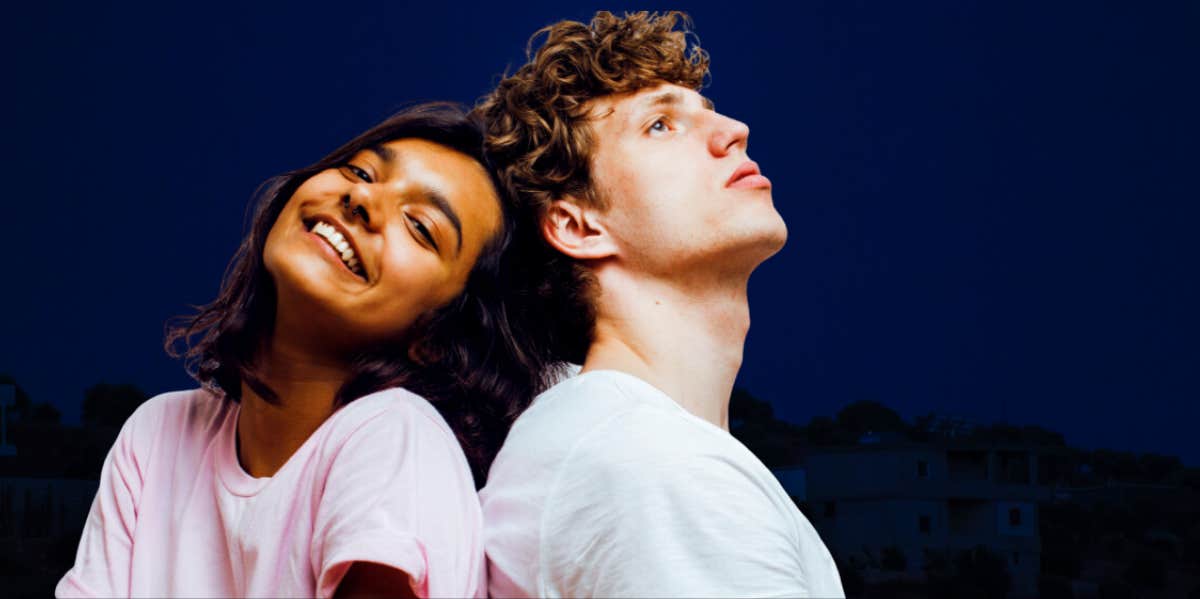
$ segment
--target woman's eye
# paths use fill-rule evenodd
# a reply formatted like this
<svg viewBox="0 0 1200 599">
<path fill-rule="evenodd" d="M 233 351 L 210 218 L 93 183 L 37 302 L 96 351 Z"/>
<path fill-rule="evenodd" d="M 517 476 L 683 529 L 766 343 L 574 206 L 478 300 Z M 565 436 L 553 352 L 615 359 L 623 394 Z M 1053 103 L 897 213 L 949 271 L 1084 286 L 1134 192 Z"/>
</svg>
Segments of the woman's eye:
<svg viewBox="0 0 1200 599">
<path fill-rule="evenodd" d="M 660 133 L 664 133 L 670 130 L 669 129 L 666 119 L 662 119 L 660 118 L 653 123 L 649 128 L 649 132 Z"/>
<path fill-rule="evenodd" d="M 355 177 L 365 182 L 370 183 L 372 182 L 370 175 L 364 170 L 352 164 L 347 164 L 344 168 L 348 171 Z"/>
<path fill-rule="evenodd" d="M 419 219 L 412 216 L 408 216 L 409 220 L 420 234 L 432 245 L 435 251 L 439 249 L 429 228 Z"/>
</svg>

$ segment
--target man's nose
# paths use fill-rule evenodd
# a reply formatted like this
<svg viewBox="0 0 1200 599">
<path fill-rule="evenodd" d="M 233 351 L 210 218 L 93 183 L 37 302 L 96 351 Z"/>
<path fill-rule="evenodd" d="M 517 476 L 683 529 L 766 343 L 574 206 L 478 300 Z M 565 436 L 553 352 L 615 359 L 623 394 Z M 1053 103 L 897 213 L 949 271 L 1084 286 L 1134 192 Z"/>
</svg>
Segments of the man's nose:
<svg viewBox="0 0 1200 599">
<path fill-rule="evenodd" d="M 718 114 L 714 116 L 717 120 L 713 127 L 713 131 L 709 138 L 709 149 L 712 154 L 719 157 L 727 155 L 733 150 L 739 148 L 745 149 L 748 140 L 749 128 L 744 122 Z"/>
</svg>

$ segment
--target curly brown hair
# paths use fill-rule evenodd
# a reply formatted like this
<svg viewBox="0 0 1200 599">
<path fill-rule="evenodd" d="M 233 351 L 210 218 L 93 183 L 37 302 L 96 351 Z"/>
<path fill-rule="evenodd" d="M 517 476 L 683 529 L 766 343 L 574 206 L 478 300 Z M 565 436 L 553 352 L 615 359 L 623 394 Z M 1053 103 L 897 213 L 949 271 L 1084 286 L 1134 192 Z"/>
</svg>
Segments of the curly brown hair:
<svg viewBox="0 0 1200 599">
<path fill-rule="evenodd" d="M 486 148 L 503 186 L 521 205 L 527 218 L 535 223 L 554 200 L 569 196 L 588 206 L 607 210 L 607 199 L 597 192 L 591 180 L 592 138 L 589 117 L 593 100 L 609 95 L 630 93 L 665 82 L 700 90 L 708 74 L 709 59 L 690 30 L 690 18 L 683 12 L 650 13 L 638 12 L 619 17 L 600 10 L 588 24 L 566 20 L 544 27 L 532 36 L 527 47 L 528 62 L 502 81 L 476 108 L 487 127 Z M 547 268 L 537 275 L 538 302 L 552 344 L 562 359 L 582 364 L 592 340 L 595 319 L 591 298 L 592 277 L 587 267 L 556 252 L 539 240 Z M 543 34 L 546 41 L 533 53 L 533 46 Z"/>
</svg>

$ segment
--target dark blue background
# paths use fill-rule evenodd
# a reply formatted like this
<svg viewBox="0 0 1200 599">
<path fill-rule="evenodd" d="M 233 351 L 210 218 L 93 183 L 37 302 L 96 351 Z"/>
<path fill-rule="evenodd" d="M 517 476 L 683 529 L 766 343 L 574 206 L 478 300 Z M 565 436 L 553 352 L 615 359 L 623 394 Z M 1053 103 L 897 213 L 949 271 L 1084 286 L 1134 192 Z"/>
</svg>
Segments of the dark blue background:
<svg viewBox="0 0 1200 599">
<path fill-rule="evenodd" d="M 720 110 L 751 124 L 751 153 L 775 183 L 775 202 L 790 226 L 790 244 L 756 273 L 750 285 L 753 322 L 739 383 L 798 423 L 858 400 L 877 399 L 910 418 L 929 411 L 1058 429 L 1072 445 L 1175 454 L 1200 465 L 1195 433 L 1200 369 L 1196 228 L 1198 220 L 1200 5 L 1193 2 L 963 5 L 827 1 L 781 5 L 735 2 L 684 5 L 713 61 L 710 95 Z M 12 374 L 34 399 L 57 404 L 67 422 L 78 421 L 83 388 L 98 382 L 133 382 L 152 394 L 193 384 L 161 350 L 163 321 L 211 298 L 243 232 L 246 200 L 264 178 L 310 162 L 406 103 L 434 98 L 473 103 L 509 68 L 521 64 L 526 39 L 535 29 L 561 18 L 587 19 L 596 7 L 572 8 L 556 2 L 480 7 L 444 2 L 415 6 L 391 2 L 313 6 L 284 3 L 272 6 L 39 4 L 9 9 L 0 30 L 5 60 L 4 208 L 0 221 L 0 371 Z"/>
</svg>

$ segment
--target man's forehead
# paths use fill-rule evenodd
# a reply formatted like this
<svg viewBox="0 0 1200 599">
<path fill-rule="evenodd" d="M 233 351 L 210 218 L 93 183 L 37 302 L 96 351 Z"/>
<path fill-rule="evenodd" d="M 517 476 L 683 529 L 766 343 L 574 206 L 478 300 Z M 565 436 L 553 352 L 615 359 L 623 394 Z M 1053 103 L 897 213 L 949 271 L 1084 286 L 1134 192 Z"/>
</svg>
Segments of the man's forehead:
<svg viewBox="0 0 1200 599">
<path fill-rule="evenodd" d="M 591 118 L 597 120 L 605 119 L 614 114 L 628 115 L 636 112 L 666 106 L 682 106 L 694 102 L 710 110 L 714 109 L 713 102 L 695 90 L 670 83 L 663 83 L 630 92 L 599 97 L 595 99 L 591 108 Z"/>
</svg>

